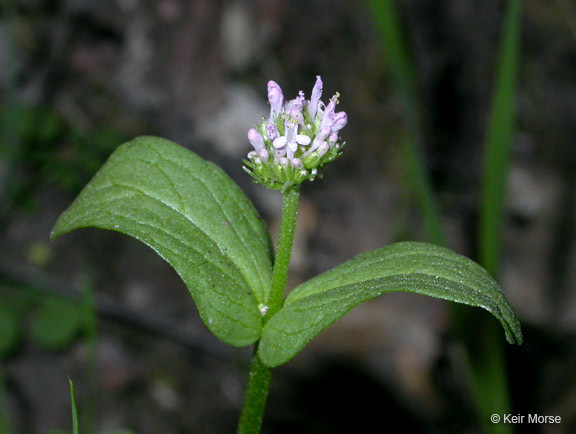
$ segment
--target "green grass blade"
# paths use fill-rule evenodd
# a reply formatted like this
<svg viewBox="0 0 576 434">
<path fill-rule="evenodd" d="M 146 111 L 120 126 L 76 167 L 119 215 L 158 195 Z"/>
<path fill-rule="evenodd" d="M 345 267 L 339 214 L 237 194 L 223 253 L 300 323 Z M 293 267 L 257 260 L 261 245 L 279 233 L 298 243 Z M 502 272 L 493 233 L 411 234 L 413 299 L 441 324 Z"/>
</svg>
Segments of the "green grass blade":
<svg viewBox="0 0 576 434">
<path fill-rule="evenodd" d="M 69 378 L 70 393 L 71 399 L 72 422 L 72 433 L 75 434 L 79 434 L 78 416 L 76 399 L 75 395 L 74 386 L 72 380 Z"/>
<path fill-rule="evenodd" d="M 377 28 L 381 36 L 381 41 L 390 66 L 392 75 L 402 104 L 406 121 L 409 127 L 408 133 L 413 134 L 421 134 L 421 117 L 419 108 L 417 87 L 412 64 L 400 25 L 396 8 L 393 1 L 385 0 L 370 0 L 370 4 L 372 12 L 377 24 Z"/>
<path fill-rule="evenodd" d="M 520 44 L 521 10 L 522 0 L 509 0 L 507 13 L 505 18 L 496 83 L 493 95 L 490 123 L 487 132 L 486 155 L 485 155 L 479 227 L 479 260 L 481 265 L 494 276 L 498 275 L 500 260 L 500 239 L 507 180 L 509 170 L 511 149 L 515 127 L 515 90 L 518 72 Z M 497 330 L 494 324 L 480 320 L 474 334 L 481 337 L 473 346 L 471 338 L 465 339 L 470 356 L 472 390 L 481 419 L 487 432 L 500 433 L 508 433 L 512 431 L 509 426 L 501 424 L 496 425 L 489 422 L 490 415 L 496 413 L 500 414 L 509 413 L 511 406 L 507 383 L 504 348 L 497 338 Z"/>
<path fill-rule="evenodd" d="M 381 37 L 381 42 L 391 69 L 392 77 L 402 105 L 407 137 L 404 146 L 403 153 L 408 181 L 412 193 L 416 195 L 423 217 L 428 240 L 434 244 L 446 245 L 445 235 L 440 220 L 435 197 L 421 156 L 422 128 L 422 119 L 419 107 L 417 84 L 412 64 L 400 25 L 396 8 L 393 1 L 385 0 L 370 0 L 369 4 Z"/>
<path fill-rule="evenodd" d="M 508 170 L 510 144 L 513 132 L 514 85 L 517 71 L 521 0 L 511 0 L 506 22 L 493 106 L 491 122 L 488 135 L 489 149 L 487 154 L 485 178 L 480 227 L 480 250 L 481 264 L 495 276 L 499 259 L 499 232 L 505 183 Z M 419 196 L 429 241 L 440 244 L 446 244 L 432 191 L 422 161 L 418 156 L 418 147 L 421 140 L 421 117 L 419 112 L 415 78 L 400 28 L 394 2 L 387 0 L 370 0 L 370 6 L 377 23 L 396 85 L 403 104 L 409 137 L 405 149 L 405 159 L 408 169 L 408 177 L 413 189 Z M 487 423 L 491 407 L 503 410 L 509 408 L 506 372 L 504 368 L 503 348 L 496 336 L 499 331 L 496 323 L 489 320 L 485 322 L 482 316 L 476 312 L 470 317 L 471 312 L 462 312 L 461 306 L 453 305 L 453 317 L 468 351 L 470 363 L 470 377 L 473 393 L 480 418 Z M 493 432 L 510 432 L 505 425 L 484 426 Z M 478 319 L 483 325 L 481 331 L 471 325 L 478 324 Z"/>
<path fill-rule="evenodd" d="M 500 261 L 500 234 L 510 160 L 511 147 L 515 128 L 515 92 L 518 64 L 520 37 L 521 0 L 509 0 L 508 10 L 504 25 L 504 31 L 496 84 L 492 103 L 491 118 L 487 134 L 487 146 L 484 165 L 482 199 L 480 213 L 479 255 L 481 264 L 493 275 L 498 275 L 498 265 Z"/>
<path fill-rule="evenodd" d="M 434 244 L 442 246 L 447 246 L 447 242 L 443 228 L 440 219 L 440 215 L 438 205 L 422 160 L 418 155 L 418 147 L 412 142 L 407 140 L 404 147 L 404 159 L 406 167 L 406 174 L 411 190 L 418 196 L 418 200 L 424 223 L 424 227 L 426 231 L 426 240 Z"/>
</svg>

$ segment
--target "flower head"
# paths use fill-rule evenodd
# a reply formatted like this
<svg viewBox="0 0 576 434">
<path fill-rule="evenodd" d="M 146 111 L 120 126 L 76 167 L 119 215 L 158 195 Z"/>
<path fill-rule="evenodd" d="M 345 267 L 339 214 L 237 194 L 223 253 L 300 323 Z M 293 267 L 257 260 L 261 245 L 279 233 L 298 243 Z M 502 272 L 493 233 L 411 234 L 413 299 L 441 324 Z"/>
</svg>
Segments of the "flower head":
<svg viewBox="0 0 576 434">
<path fill-rule="evenodd" d="M 324 165 L 336 159 L 341 155 L 344 142 L 340 142 L 339 132 L 347 123 L 347 113 L 334 111 L 338 102 L 339 94 L 334 95 L 326 106 L 321 100 L 323 86 L 322 79 L 318 75 L 309 101 L 301 90 L 296 98 L 286 101 L 279 85 L 273 81 L 268 81 L 268 99 L 270 106 L 270 115 L 257 126 L 248 131 L 248 139 L 254 149 L 248 153 L 244 168 L 253 177 L 255 181 L 273 189 L 283 189 L 302 183 L 305 179 L 313 180 Z"/>
</svg>

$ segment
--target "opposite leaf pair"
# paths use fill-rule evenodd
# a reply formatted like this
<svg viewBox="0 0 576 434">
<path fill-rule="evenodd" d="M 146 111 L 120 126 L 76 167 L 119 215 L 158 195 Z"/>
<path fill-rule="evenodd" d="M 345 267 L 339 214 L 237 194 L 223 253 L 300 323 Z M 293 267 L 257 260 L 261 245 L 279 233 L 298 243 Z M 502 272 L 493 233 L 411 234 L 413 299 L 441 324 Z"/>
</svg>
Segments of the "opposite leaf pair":
<svg viewBox="0 0 576 434">
<path fill-rule="evenodd" d="M 358 304 L 387 292 L 408 291 L 485 308 L 502 323 L 509 343 L 520 343 L 522 339 L 520 325 L 501 289 L 488 273 L 473 261 L 440 247 L 416 242 L 399 243 L 363 254 L 301 285 L 288 295 L 281 309 L 263 322 L 269 300 L 273 261 L 273 249 L 267 229 L 252 204 L 239 187 L 218 167 L 175 143 L 155 137 L 140 137 L 118 148 L 70 207 L 59 219 L 52 233 L 53 238 L 78 228 L 93 227 L 118 231 L 136 238 L 151 247 L 175 269 L 189 289 L 204 323 L 219 339 L 233 346 L 249 345 L 259 340 L 260 359 L 270 367 L 281 365 L 291 359 L 314 337 Z"/>
</svg>

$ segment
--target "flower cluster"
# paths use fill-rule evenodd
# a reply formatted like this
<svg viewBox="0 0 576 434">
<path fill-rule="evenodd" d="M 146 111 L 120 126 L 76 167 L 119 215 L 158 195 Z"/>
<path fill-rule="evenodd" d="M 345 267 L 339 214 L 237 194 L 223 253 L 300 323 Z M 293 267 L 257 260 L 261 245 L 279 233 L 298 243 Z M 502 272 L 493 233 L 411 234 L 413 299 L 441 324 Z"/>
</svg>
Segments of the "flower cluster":
<svg viewBox="0 0 576 434">
<path fill-rule="evenodd" d="M 340 142 L 339 131 L 347 124 L 347 115 L 343 112 L 335 112 L 339 94 L 334 95 L 326 106 L 321 100 L 323 83 L 319 75 L 312 91 L 310 100 L 306 99 L 303 91 L 294 99 L 285 102 L 281 87 L 274 81 L 268 82 L 268 99 L 270 106 L 270 114 L 268 118 L 264 118 L 258 127 L 248 130 L 248 138 L 254 149 L 248 153 L 244 168 L 257 182 L 271 189 L 285 189 L 293 185 L 298 185 L 307 179 L 314 180 L 322 167 L 340 156 L 344 143 Z"/>
</svg>

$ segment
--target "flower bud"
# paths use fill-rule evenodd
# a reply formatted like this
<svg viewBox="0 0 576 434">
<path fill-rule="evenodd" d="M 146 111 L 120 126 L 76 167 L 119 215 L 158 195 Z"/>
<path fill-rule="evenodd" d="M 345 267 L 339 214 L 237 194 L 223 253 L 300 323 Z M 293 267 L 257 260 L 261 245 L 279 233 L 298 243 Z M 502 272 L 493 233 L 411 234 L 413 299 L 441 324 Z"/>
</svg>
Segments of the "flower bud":
<svg viewBox="0 0 576 434">
<path fill-rule="evenodd" d="M 323 157 L 328 151 L 330 149 L 328 144 L 327 142 L 323 142 L 319 147 L 317 150 L 317 153 L 319 157 Z"/>
<path fill-rule="evenodd" d="M 318 110 L 318 107 L 322 93 L 323 87 L 323 83 L 320 76 L 317 76 L 315 84 L 313 88 L 311 97 L 309 105 L 309 110 L 310 118 L 313 123 L 315 118 Z"/>
<path fill-rule="evenodd" d="M 265 149 L 261 149 L 259 152 L 259 156 L 262 161 L 262 162 L 267 163 L 269 159 L 269 154 L 267 150 Z"/>
<path fill-rule="evenodd" d="M 301 169 L 304 167 L 301 160 L 298 158 L 293 158 L 291 163 L 292 167 L 293 167 L 297 169 Z"/>
<path fill-rule="evenodd" d="M 264 140 L 262 136 L 256 129 L 252 128 L 248 131 L 248 137 L 249 141 L 256 151 L 259 151 L 264 148 L 265 145 Z"/>
<path fill-rule="evenodd" d="M 272 80 L 268 82 L 268 98 L 270 105 L 271 109 L 270 114 L 270 118 L 276 118 L 282 111 L 283 98 L 284 100 L 282 91 L 280 87 L 276 82 Z"/>
<path fill-rule="evenodd" d="M 328 142 L 331 148 L 332 147 L 335 145 L 338 140 L 338 134 L 336 133 L 332 133 L 329 138 L 328 141 Z"/>
</svg>

